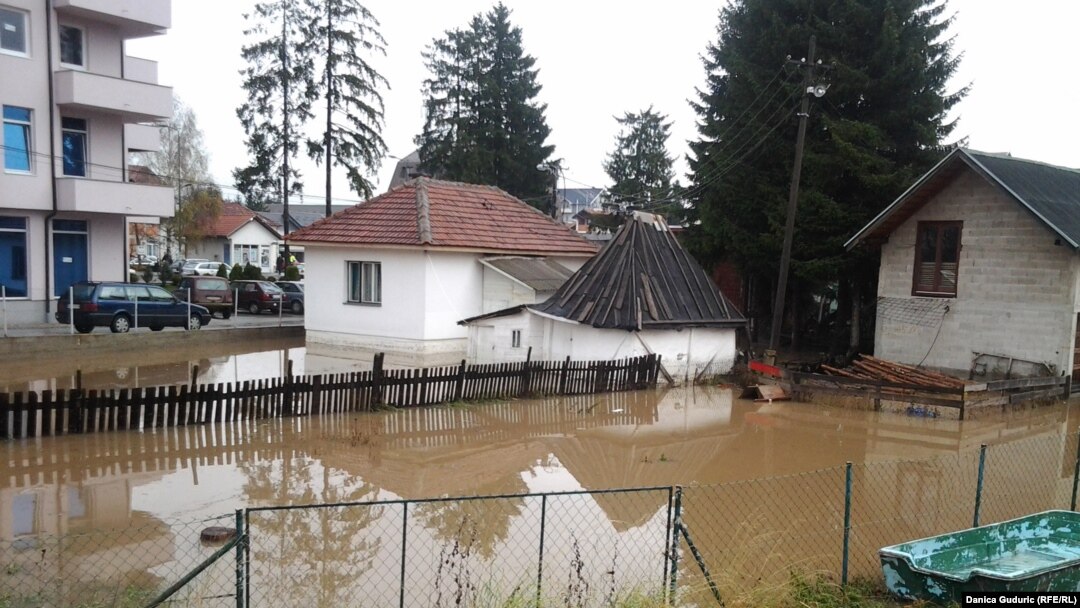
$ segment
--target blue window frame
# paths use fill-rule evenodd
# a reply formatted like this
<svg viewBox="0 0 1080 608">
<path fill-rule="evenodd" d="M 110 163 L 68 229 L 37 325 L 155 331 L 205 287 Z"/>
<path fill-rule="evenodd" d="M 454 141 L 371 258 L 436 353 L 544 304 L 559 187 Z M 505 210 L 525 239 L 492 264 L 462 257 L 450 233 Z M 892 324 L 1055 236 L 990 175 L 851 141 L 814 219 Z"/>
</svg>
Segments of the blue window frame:
<svg viewBox="0 0 1080 608">
<path fill-rule="evenodd" d="M 27 281 L 26 218 L 0 216 L 0 285 L 4 285 L 6 297 L 27 297 Z"/>
<path fill-rule="evenodd" d="M 87 121 L 83 119 L 63 117 L 62 125 L 63 175 L 85 177 L 86 173 L 87 145 Z"/>
<path fill-rule="evenodd" d="M 31 169 L 30 155 L 31 119 L 32 114 L 30 109 L 13 106 L 3 106 L 3 145 L 4 169 L 8 171 L 29 173 Z"/>
</svg>

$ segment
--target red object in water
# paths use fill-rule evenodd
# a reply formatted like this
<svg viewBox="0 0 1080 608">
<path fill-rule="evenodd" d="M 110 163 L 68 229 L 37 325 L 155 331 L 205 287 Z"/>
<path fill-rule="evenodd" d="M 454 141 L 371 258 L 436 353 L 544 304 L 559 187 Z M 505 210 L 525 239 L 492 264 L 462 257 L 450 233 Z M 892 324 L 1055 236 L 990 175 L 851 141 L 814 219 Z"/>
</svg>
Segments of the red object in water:
<svg viewBox="0 0 1080 608">
<path fill-rule="evenodd" d="M 775 366 L 769 365 L 759 361 L 753 360 L 749 362 L 749 369 L 752 371 L 775 377 L 781 377 L 782 373 L 781 369 Z"/>
</svg>

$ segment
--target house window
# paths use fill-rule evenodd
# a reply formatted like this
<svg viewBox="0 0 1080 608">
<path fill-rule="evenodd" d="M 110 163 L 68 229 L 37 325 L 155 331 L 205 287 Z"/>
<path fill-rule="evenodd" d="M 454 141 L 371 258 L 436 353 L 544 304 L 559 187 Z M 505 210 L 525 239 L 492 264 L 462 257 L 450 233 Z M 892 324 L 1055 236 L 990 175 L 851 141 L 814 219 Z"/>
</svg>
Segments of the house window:
<svg viewBox="0 0 1080 608">
<path fill-rule="evenodd" d="M 63 66 L 83 69 L 86 67 L 85 60 L 85 37 L 84 30 L 78 27 L 66 25 L 59 25 L 60 53 L 60 61 Z"/>
<path fill-rule="evenodd" d="M 0 283 L 4 288 L 4 296 L 9 297 L 27 297 L 27 258 L 26 241 L 27 235 L 26 218 L 0 216 Z"/>
<path fill-rule="evenodd" d="M 958 263 L 961 246 L 961 238 L 962 222 L 919 222 L 917 228 L 917 237 L 915 257 L 915 267 L 913 281 L 913 295 L 936 297 L 955 297 L 957 293 Z"/>
<path fill-rule="evenodd" d="M 0 7 L 0 53 L 24 56 L 29 56 L 28 39 L 27 13 L 3 7 Z"/>
<path fill-rule="evenodd" d="M 87 121 L 83 119 L 63 117 L 62 125 L 63 175 L 85 177 L 86 173 L 87 145 Z"/>
<path fill-rule="evenodd" d="M 374 304 L 381 304 L 381 262 L 348 262 L 348 301 L 353 303 Z"/>
<path fill-rule="evenodd" d="M 31 109 L 12 106 L 3 106 L 3 151 L 5 171 L 29 173 L 31 169 L 30 155 Z"/>
<path fill-rule="evenodd" d="M 521 330 L 512 330 L 512 348 L 520 348 L 521 344 Z"/>
<path fill-rule="evenodd" d="M 248 264 L 265 269 L 271 268 L 270 263 L 270 245 L 241 244 L 233 244 L 232 258 L 235 264 L 246 265 Z"/>
</svg>

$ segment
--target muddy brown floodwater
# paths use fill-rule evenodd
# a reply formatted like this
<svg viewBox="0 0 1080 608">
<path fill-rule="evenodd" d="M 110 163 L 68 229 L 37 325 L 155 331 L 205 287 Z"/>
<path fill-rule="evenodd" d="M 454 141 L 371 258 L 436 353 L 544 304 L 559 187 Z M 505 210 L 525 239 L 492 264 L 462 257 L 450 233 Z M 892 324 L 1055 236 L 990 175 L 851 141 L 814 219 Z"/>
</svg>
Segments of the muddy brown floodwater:
<svg viewBox="0 0 1080 608">
<path fill-rule="evenodd" d="M 179 540 L 176 524 L 226 514 L 237 508 L 350 501 L 723 483 L 804 473 L 842 464 L 926 459 L 968 453 L 981 444 L 1056 442 L 1078 429 L 1077 413 L 1062 405 L 1009 413 L 988 413 L 964 422 L 787 402 L 759 403 L 739 399 L 726 388 L 684 388 L 593 396 L 555 398 L 356 414 L 1 441 L 0 455 L 0 547 L 33 546 L 27 539 L 123 530 L 139 532 L 98 537 L 88 558 L 118 550 L 135 536 L 146 546 L 166 542 L 124 566 L 136 571 L 159 571 L 180 560 L 181 547 L 191 549 L 190 539 Z M 367 362 L 305 361 L 302 344 L 252 345 L 226 352 L 141 355 L 138 366 L 122 359 L 82 365 L 84 386 L 110 387 L 138 376 L 139 385 L 187 382 L 193 364 L 213 383 L 280 374 L 287 359 L 294 359 L 295 370 L 341 371 L 361 367 Z M 598 499 L 583 517 L 613 523 L 612 534 L 632 550 L 636 538 L 664 532 L 667 497 L 662 493 L 639 503 Z M 73 366 L 44 369 L 39 362 L 29 367 L 7 366 L 0 378 L 0 389 L 17 390 L 72 382 Z M 482 518 L 497 529 L 473 533 L 501 539 L 538 513 L 539 503 L 514 503 L 503 516 Z M 816 501 L 812 482 L 779 487 L 762 486 L 748 490 L 742 503 L 776 499 L 775 492 L 788 493 L 792 505 Z M 438 530 L 470 520 L 432 508 L 409 515 L 436 532 L 416 544 L 438 555 Z M 920 470 L 890 473 L 879 481 L 890 493 L 915 474 L 921 501 L 950 499 L 949 479 L 934 481 L 936 496 L 922 496 L 928 473 Z M 1059 455 L 1053 464 L 1055 488 L 1071 480 L 1071 455 Z M 367 517 L 295 524 L 310 532 L 307 526 L 366 526 L 372 522 Z M 836 519 L 836 506 L 800 509 L 809 517 Z M 719 541 L 703 528 L 702 542 Z M 386 523 L 389 538 L 401 523 Z M 343 550 L 352 555 L 358 548 L 347 543 Z"/>
</svg>

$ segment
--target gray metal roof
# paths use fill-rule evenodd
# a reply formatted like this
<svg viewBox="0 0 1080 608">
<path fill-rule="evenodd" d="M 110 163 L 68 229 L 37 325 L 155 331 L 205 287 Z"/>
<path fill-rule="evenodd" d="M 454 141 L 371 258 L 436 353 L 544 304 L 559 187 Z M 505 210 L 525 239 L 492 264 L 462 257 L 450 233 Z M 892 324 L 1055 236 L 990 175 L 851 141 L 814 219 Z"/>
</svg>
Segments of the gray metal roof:
<svg viewBox="0 0 1080 608">
<path fill-rule="evenodd" d="M 538 292 L 552 292 L 560 288 L 572 274 L 569 269 L 554 261 L 544 258 L 512 257 L 481 258 L 481 263 Z"/>
<path fill-rule="evenodd" d="M 597 327 L 630 330 L 694 327 L 742 327 L 747 322 L 740 311 L 725 298 L 700 265 L 681 246 L 659 216 L 636 213 L 618 231 L 613 241 L 570 277 L 554 295 L 542 303 L 515 307 L 462 320 L 461 325 L 482 319 L 509 315 L 525 309 Z"/>
<path fill-rule="evenodd" d="M 862 242 L 883 239 L 967 167 L 1004 191 L 1037 219 L 1075 249 L 1080 248 L 1080 170 L 1061 167 L 999 154 L 994 154 L 959 148 L 951 152 L 847 242 L 846 247 L 850 249 Z"/>
</svg>

